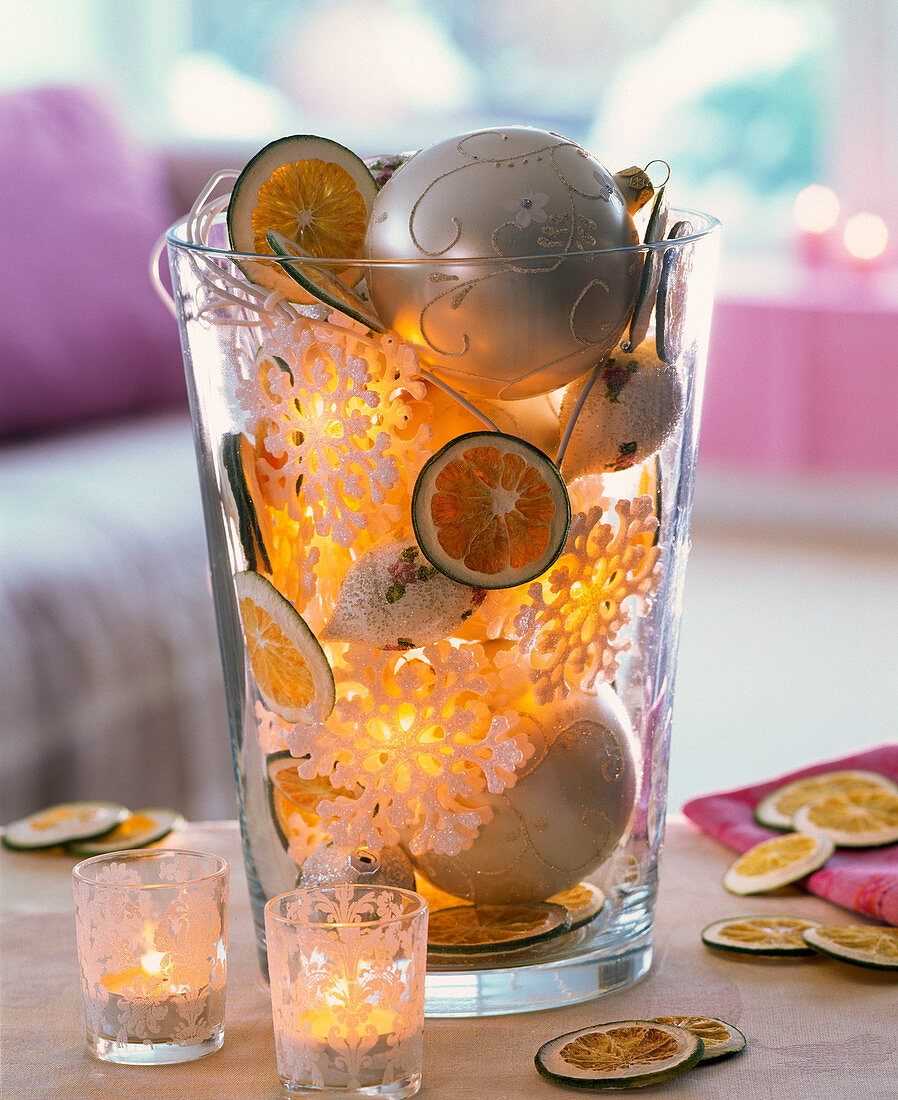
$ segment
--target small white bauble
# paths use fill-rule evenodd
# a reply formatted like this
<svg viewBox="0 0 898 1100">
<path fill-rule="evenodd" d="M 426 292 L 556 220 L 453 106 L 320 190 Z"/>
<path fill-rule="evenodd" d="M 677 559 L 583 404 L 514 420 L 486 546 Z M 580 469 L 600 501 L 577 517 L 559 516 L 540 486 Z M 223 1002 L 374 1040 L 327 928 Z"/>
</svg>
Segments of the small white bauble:
<svg viewBox="0 0 898 1100">
<path fill-rule="evenodd" d="M 297 884 L 303 888 L 317 888 L 338 885 L 345 883 L 378 886 L 388 886 L 411 890 L 415 890 L 415 879 L 413 867 L 406 853 L 400 847 L 387 847 L 376 853 L 366 849 L 355 849 L 343 847 L 329 841 L 316 847 L 302 864 Z"/>
<path fill-rule="evenodd" d="M 495 816 L 482 826 L 471 847 L 452 857 L 430 853 L 414 857 L 415 866 L 438 888 L 479 904 L 510 904 L 541 900 L 572 886 L 596 869 L 612 852 L 629 824 L 636 798 L 636 768 L 633 756 L 633 732 L 624 706 L 609 685 L 602 685 L 595 695 L 580 694 L 542 709 L 534 717 L 536 751 L 514 785 L 498 795 L 484 795 L 484 800 Z"/>
<path fill-rule="evenodd" d="M 625 249 L 640 242 L 622 194 L 607 169 L 573 142 L 552 133 L 524 127 L 504 127 L 456 136 L 415 154 L 381 189 L 373 206 L 364 249 L 369 260 L 420 262 L 368 268 L 367 287 L 381 321 L 418 349 L 425 363 L 445 380 L 470 394 L 516 400 L 549 392 L 573 380 L 609 354 L 629 321 L 641 274 L 642 256 L 630 251 L 591 255 L 596 250 Z M 489 262 L 469 262 L 485 256 Z"/>
<path fill-rule="evenodd" d="M 618 352 L 604 364 L 580 411 L 562 462 L 563 474 L 571 479 L 585 475 L 624 470 L 639 463 L 660 449 L 676 428 L 684 409 L 684 387 L 677 369 L 658 358 L 652 345 L 645 342 L 632 353 Z M 567 388 L 562 401 L 560 417 L 563 431 L 588 380 L 583 378 Z"/>
<path fill-rule="evenodd" d="M 485 592 L 452 580 L 434 568 L 421 552 L 413 537 L 402 539 L 388 538 L 365 551 L 350 567 L 340 587 L 333 615 L 319 637 L 324 641 L 352 641 L 387 650 L 400 651 L 418 647 L 445 638 L 470 617 L 484 599 Z"/>
</svg>

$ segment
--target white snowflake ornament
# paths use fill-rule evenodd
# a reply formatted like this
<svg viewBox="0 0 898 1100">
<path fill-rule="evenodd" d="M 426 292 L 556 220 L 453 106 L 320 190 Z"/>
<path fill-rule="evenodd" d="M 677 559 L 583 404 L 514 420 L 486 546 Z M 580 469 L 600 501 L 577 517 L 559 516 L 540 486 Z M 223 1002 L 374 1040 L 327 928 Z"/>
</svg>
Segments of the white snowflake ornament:
<svg viewBox="0 0 898 1100">
<path fill-rule="evenodd" d="M 662 575 L 658 547 L 651 543 L 657 524 L 652 497 L 646 495 L 617 502 L 618 530 L 603 522 L 603 510 L 597 506 L 574 515 L 566 548 L 547 577 L 531 584 L 527 592 L 529 602 L 522 606 L 514 622 L 522 649 L 530 655 L 530 677 L 537 701 L 544 705 L 577 689 L 592 690 L 598 685 L 612 680 L 619 666 L 618 655 L 629 647 L 629 641 L 619 636 L 630 621 L 630 612 L 624 601 L 634 596 L 639 613 L 647 612 Z"/>
<path fill-rule="evenodd" d="M 485 791 L 499 792 L 516 782 L 516 769 L 528 754 L 511 732 L 514 716 L 496 713 L 486 704 L 491 682 L 481 674 L 475 651 L 443 641 L 406 657 L 349 645 L 343 661 L 335 711 L 326 721 L 310 727 L 284 723 L 275 715 L 265 714 L 267 738 L 276 726 L 293 754 L 301 758 L 298 770 L 305 779 L 326 774 L 334 786 L 345 788 L 353 795 L 318 804 L 323 824 L 336 844 L 377 849 L 402 841 L 414 855 L 428 850 L 453 855 L 470 845 L 492 812 L 486 805 L 476 805 L 476 796 Z"/>
</svg>

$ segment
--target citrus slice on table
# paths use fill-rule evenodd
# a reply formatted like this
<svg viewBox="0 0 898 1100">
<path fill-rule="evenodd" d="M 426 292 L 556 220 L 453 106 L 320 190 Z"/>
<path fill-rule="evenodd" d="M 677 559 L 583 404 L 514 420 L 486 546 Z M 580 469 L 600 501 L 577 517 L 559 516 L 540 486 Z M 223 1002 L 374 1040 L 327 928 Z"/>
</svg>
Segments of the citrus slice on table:
<svg viewBox="0 0 898 1100">
<path fill-rule="evenodd" d="M 808 956 L 814 954 L 803 938 L 804 931 L 818 926 L 820 922 L 797 917 L 760 915 L 747 917 L 727 918 L 713 922 L 702 930 L 701 939 L 706 946 L 735 954 L 768 957 Z"/>
<path fill-rule="evenodd" d="M 568 931 L 571 923 L 570 913 L 564 906 L 545 902 L 525 905 L 464 905 L 440 910 L 430 915 L 428 929 L 428 950 L 435 953 L 448 954 L 513 950 L 529 946 Z"/>
<path fill-rule="evenodd" d="M 185 825 L 185 819 L 179 812 L 168 809 L 149 808 L 133 812 L 111 830 L 98 839 L 77 841 L 67 844 L 67 850 L 75 855 L 89 856 L 145 847 L 163 838 L 176 829 Z"/>
<path fill-rule="evenodd" d="M 736 1028 L 720 1019 L 702 1016 L 660 1016 L 652 1018 L 652 1022 L 677 1026 L 692 1032 L 702 1039 L 704 1050 L 700 1061 L 706 1062 L 741 1052 L 747 1046 L 744 1034 Z"/>
<path fill-rule="evenodd" d="M 269 582 L 257 573 L 245 571 L 235 575 L 235 585 L 249 660 L 260 695 L 268 707 L 287 721 L 309 723 L 314 717 L 310 709 L 314 704 L 322 718 L 332 711 L 335 698 L 334 678 L 328 660 L 314 634 L 290 602 Z"/>
<path fill-rule="evenodd" d="M 470 586 L 493 589 L 513 587 L 543 574 L 563 551 L 570 524 L 571 509 L 566 486 L 556 466 L 546 455 L 522 439 L 497 432 L 484 431 L 465 434 L 446 445 L 425 464 L 415 484 L 412 503 L 412 519 L 417 542 L 430 563 L 451 579 Z"/>
<path fill-rule="evenodd" d="M 273 252 L 284 259 L 280 267 L 312 297 L 358 321 L 374 331 L 381 333 L 386 331 L 385 327 L 369 304 L 337 276 L 335 272 L 314 263 L 313 255 L 274 230 L 268 230 L 267 240 Z"/>
<path fill-rule="evenodd" d="M 681 1027 L 649 1020 L 626 1020 L 589 1026 L 557 1037 L 540 1047 L 535 1057 L 535 1065 L 541 1075 L 557 1083 L 591 1089 L 620 1089 L 658 1084 L 691 1068 L 701 1059 L 704 1048 L 703 1041 L 697 1034 Z"/>
<path fill-rule="evenodd" d="M 879 773 L 855 770 L 836 770 L 799 779 L 778 788 L 761 800 L 755 808 L 754 815 L 759 824 L 772 828 L 791 829 L 796 812 L 809 803 L 832 794 L 855 789 L 883 789 L 898 793 L 898 785 Z"/>
<path fill-rule="evenodd" d="M 27 816 L 6 826 L 3 831 L 2 842 L 7 848 L 18 850 L 37 850 L 56 846 L 78 840 L 92 839 L 106 834 L 129 816 L 129 810 L 120 804 L 103 801 L 76 801 L 56 805 Z"/>
<path fill-rule="evenodd" d="M 804 806 L 795 813 L 794 827 L 827 838 L 838 847 L 874 847 L 895 843 L 898 839 L 898 794 L 884 789 L 856 788 L 827 796 Z"/>
<path fill-rule="evenodd" d="M 732 893 L 743 895 L 767 892 L 797 881 L 823 866 L 832 854 L 835 846 L 832 841 L 822 836 L 796 832 L 777 837 L 757 844 L 731 863 L 723 877 L 723 886 Z"/>
<path fill-rule="evenodd" d="M 571 918 L 571 930 L 578 929 L 592 920 L 603 909 L 605 902 L 605 895 L 600 888 L 587 881 L 581 881 L 574 886 L 551 896 L 547 901 L 563 906 L 569 910 Z"/>
<path fill-rule="evenodd" d="M 234 251 L 259 255 L 274 255 L 266 235 L 272 229 L 316 257 L 353 259 L 359 256 L 377 187 L 373 177 L 362 160 L 338 142 L 310 135 L 296 135 L 275 140 L 257 153 L 243 169 L 235 182 L 226 214 L 230 244 Z M 248 278 L 267 289 L 282 290 L 289 299 L 304 299 L 304 292 L 297 282 L 282 270 L 279 264 L 262 261 L 242 261 L 241 266 Z M 356 281 L 361 269 L 349 280 Z"/>
<path fill-rule="evenodd" d="M 807 945 L 818 952 L 851 964 L 876 969 L 898 971 L 898 928 L 857 925 L 819 925 L 804 932 L 804 939 Z"/>
</svg>

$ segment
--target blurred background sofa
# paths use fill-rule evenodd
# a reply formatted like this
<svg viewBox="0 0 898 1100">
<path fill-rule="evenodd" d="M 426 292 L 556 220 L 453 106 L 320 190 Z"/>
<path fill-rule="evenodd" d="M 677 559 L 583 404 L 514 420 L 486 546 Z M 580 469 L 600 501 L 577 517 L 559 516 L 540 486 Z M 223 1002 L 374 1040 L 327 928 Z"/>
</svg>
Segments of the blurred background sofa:
<svg viewBox="0 0 898 1100">
<path fill-rule="evenodd" d="M 93 797 L 120 800 L 135 808 L 169 804 L 194 817 L 234 816 L 236 805 L 194 454 L 177 327 L 149 284 L 148 261 L 155 240 L 190 203 L 211 172 L 203 156 L 156 154 L 135 144 L 100 95 L 85 88 L 46 87 L 0 97 L 0 190 L 5 258 L 0 273 L 0 668 L 0 817 L 4 822 L 60 799 Z"/>
</svg>

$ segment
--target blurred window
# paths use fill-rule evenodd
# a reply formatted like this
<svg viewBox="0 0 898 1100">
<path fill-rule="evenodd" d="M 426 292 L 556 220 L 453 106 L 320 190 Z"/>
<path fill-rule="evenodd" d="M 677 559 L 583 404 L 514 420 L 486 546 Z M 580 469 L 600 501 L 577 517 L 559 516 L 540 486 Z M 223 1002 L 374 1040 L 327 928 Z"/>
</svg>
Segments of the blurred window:
<svg viewBox="0 0 898 1100">
<path fill-rule="evenodd" d="M 581 142 L 613 170 L 663 157 L 671 166 L 677 202 L 709 209 L 726 220 L 728 248 L 773 245 L 789 237 L 794 195 L 809 183 L 828 183 L 848 209 L 869 209 L 891 220 L 896 211 L 898 85 L 892 61 L 898 52 L 898 0 L 655 0 L 641 7 L 630 0 L 287 0 L 48 0 L 28 5 L 0 0 L 5 42 L 2 84 L 9 86 L 54 80 L 85 80 L 110 84 L 139 132 L 152 141 L 234 141 L 251 147 L 288 132 L 324 133 L 365 154 L 420 147 L 455 132 L 503 122 L 521 122 L 552 129 Z"/>
</svg>

